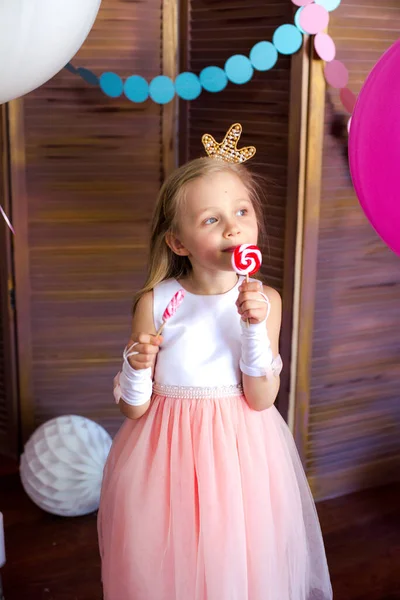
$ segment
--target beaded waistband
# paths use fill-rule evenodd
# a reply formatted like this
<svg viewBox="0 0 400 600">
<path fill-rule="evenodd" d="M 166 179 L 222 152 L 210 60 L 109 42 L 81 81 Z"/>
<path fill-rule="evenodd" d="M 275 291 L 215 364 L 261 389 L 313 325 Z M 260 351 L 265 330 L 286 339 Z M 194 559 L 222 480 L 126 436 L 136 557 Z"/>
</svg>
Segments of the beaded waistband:
<svg viewBox="0 0 400 600">
<path fill-rule="evenodd" d="M 212 387 L 198 387 L 180 386 L 166 385 L 155 383 L 153 385 L 153 393 L 162 396 L 174 398 L 190 399 L 213 398 L 234 397 L 243 395 L 243 389 L 241 384 Z"/>
</svg>

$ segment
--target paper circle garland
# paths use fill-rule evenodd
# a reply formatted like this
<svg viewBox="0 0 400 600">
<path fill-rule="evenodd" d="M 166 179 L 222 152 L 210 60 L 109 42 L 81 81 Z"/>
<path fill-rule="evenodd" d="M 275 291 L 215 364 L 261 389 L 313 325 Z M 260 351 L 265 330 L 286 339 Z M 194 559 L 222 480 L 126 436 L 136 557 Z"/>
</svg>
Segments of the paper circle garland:
<svg viewBox="0 0 400 600">
<path fill-rule="evenodd" d="M 335 59 L 336 51 L 335 44 L 333 40 L 328 34 L 320 32 L 315 36 L 314 43 L 315 49 L 320 58 L 325 61 L 329 62 Z"/>
<path fill-rule="evenodd" d="M 115 73 L 111 72 L 106 72 L 101 75 L 99 80 L 100 86 L 104 93 L 110 97 L 115 98 L 120 97 L 124 89 L 124 85 L 120 76 Z"/>
<path fill-rule="evenodd" d="M 236 84 L 243 84 L 249 82 L 253 75 L 253 68 L 249 58 L 243 55 L 234 55 L 227 60 L 225 64 L 225 71 L 227 76 L 230 81 Z"/>
<path fill-rule="evenodd" d="M 219 67 L 215 66 L 210 66 L 203 69 L 200 74 L 199 78 L 202 86 L 205 90 L 212 93 L 216 93 L 222 91 L 227 85 L 228 79 L 224 70 Z"/>
<path fill-rule="evenodd" d="M 153 101 L 159 104 L 166 104 L 172 100 L 175 94 L 175 89 L 172 80 L 166 76 L 161 75 L 154 78 L 149 85 L 149 94 Z"/>
<path fill-rule="evenodd" d="M 315 3 L 320 5 L 324 7 L 327 11 L 331 12 L 337 9 L 341 3 L 341 0 L 315 0 Z"/>
<path fill-rule="evenodd" d="M 140 76 L 134 75 L 129 77 L 128 77 L 124 84 L 124 93 L 127 98 L 131 101 L 136 103 L 140 103 L 145 101 L 149 96 L 149 86 L 146 80 Z"/>
<path fill-rule="evenodd" d="M 32 501 L 45 511 L 59 516 L 78 516 L 88 514 L 98 509 L 104 465 L 111 446 L 111 437 L 100 425 L 84 417 L 73 415 L 67 415 L 54 418 L 40 426 L 33 434 L 25 446 L 20 465 L 20 474 L 23 487 Z"/>
<path fill-rule="evenodd" d="M 273 38 L 273 43 L 279 53 L 286 55 L 290 55 L 293 54 L 299 50 L 301 46 L 303 41 L 303 37 L 301 33 L 295 25 L 285 24 L 278 27 L 274 33 Z"/>
<path fill-rule="evenodd" d="M 361 90 L 352 116 L 349 140 L 349 155 L 351 175 L 359 201 L 369 221 L 386 244 L 396 253 L 400 255 L 400 142 L 399 98 L 400 94 L 400 78 L 395 76 L 400 70 L 400 39 L 382 56 L 369 75 Z"/>
<path fill-rule="evenodd" d="M 312 3 L 315 0 L 292 0 L 293 4 L 294 4 L 301 7 Z"/>
<path fill-rule="evenodd" d="M 310 34 L 316 34 L 324 30 L 328 26 L 329 20 L 329 14 L 327 10 L 323 7 L 317 4 L 309 4 L 303 8 L 299 16 L 299 21 L 301 26 L 303 30 Z"/>
<path fill-rule="evenodd" d="M 304 7 L 300 7 L 296 12 L 294 17 L 294 21 L 296 26 L 303 35 L 307 35 L 307 32 L 301 27 L 300 22 L 300 16 L 302 11 Z"/>
<path fill-rule="evenodd" d="M 265 71 L 271 69 L 276 63 L 278 59 L 278 52 L 275 47 L 271 42 L 266 41 L 262 41 L 253 46 L 250 52 L 250 60 L 254 68 L 260 71 Z"/>
<path fill-rule="evenodd" d="M 175 87 L 177 95 L 181 98 L 185 100 L 193 100 L 197 98 L 201 93 L 202 89 L 200 82 L 199 77 L 193 73 L 187 72 L 183 72 L 176 77 L 175 83 Z"/>
<path fill-rule="evenodd" d="M 351 114 L 353 113 L 357 98 L 353 92 L 350 89 L 346 88 L 342 88 L 340 91 L 340 97 L 342 104 L 347 111 Z"/>
<path fill-rule="evenodd" d="M 3 0 L 0 5 L 0 104 L 19 97 L 35 89 L 50 79 L 64 67 L 80 48 L 90 31 L 96 18 L 102 0 L 43 0 L 36 2 L 29 0 Z"/>
<path fill-rule="evenodd" d="M 340 60 L 334 60 L 326 64 L 324 71 L 325 77 L 327 81 L 332 87 L 337 88 L 343 88 L 347 86 L 349 79 L 349 75 L 348 71 L 346 67 Z"/>
</svg>

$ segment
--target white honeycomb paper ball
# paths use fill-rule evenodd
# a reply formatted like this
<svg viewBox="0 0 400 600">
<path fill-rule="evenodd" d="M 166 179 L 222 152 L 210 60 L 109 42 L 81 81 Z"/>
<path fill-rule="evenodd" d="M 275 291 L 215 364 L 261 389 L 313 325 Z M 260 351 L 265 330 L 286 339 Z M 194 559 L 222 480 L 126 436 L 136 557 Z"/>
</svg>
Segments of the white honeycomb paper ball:
<svg viewBox="0 0 400 600">
<path fill-rule="evenodd" d="M 34 432 L 25 446 L 24 453 L 21 457 L 20 470 L 21 481 L 25 491 L 32 501 L 45 511 L 59 516 L 78 516 L 88 514 L 98 509 L 103 471 L 112 441 L 110 435 L 98 424 L 84 417 L 72 415 L 54 418 L 43 424 Z"/>
</svg>

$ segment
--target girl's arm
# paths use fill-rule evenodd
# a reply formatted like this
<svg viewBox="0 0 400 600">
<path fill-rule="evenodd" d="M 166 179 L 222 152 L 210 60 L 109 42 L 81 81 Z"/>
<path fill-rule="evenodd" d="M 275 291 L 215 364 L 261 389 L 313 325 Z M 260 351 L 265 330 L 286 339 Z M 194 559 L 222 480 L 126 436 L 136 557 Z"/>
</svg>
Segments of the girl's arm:
<svg viewBox="0 0 400 600">
<path fill-rule="evenodd" d="M 242 373 L 242 377 L 244 394 L 249 405 L 253 410 L 261 411 L 271 407 L 275 402 L 280 386 L 280 380 L 279 375 L 275 375 L 271 372 L 266 376 L 252 376 Z M 272 288 L 263 285 L 263 293 L 268 297 L 270 304 L 270 312 L 267 321 L 262 325 L 266 327 L 271 347 L 272 357 L 276 358 L 279 353 L 279 337 L 281 325 L 282 304 L 280 296 L 278 292 Z M 266 306 L 253 301 L 257 296 L 257 283 L 253 282 L 243 282 L 242 289 L 243 298 L 247 298 L 242 306 L 242 316 L 243 320 L 250 319 L 250 323 L 256 324 L 265 319 L 266 312 L 262 314 L 263 309 L 266 311 Z"/>
<path fill-rule="evenodd" d="M 129 363 L 132 368 L 136 370 L 146 369 L 151 367 L 151 377 L 153 377 L 157 354 L 162 340 L 161 336 L 155 337 L 156 331 L 153 318 L 153 292 L 148 292 L 141 297 L 136 307 L 132 322 L 132 332 L 128 347 L 135 342 L 139 342 L 135 349 L 138 353 L 128 358 Z M 120 398 L 119 405 L 120 410 L 125 417 L 132 419 L 137 419 L 144 415 L 150 406 L 151 395 L 147 402 L 138 406 L 131 405 Z"/>
</svg>

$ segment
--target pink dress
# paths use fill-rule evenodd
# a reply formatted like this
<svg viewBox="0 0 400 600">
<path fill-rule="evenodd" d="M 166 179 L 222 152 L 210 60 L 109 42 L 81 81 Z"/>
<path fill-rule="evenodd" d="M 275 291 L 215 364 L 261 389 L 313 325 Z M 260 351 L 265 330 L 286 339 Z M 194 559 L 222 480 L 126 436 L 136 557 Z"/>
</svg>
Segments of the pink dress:
<svg viewBox="0 0 400 600">
<path fill-rule="evenodd" d="M 240 366 L 240 319 L 235 306 L 239 283 L 223 295 L 204 296 L 187 293 L 181 307 L 163 330 L 164 341 L 157 360 L 152 401 L 148 412 L 136 421 L 127 419 L 116 436 L 105 467 L 98 521 L 104 600 L 331 600 L 332 592 L 322 537 L 313 499 L 290 431 L 275 406 L 259 413 L 250 409 L 242 393 Z M 154 293 L 154 321 L 157 329 L 161 323 L 161 315 L 173 295 L 181 286 L 171 278 L 156 286 Z"/>
</svg>

